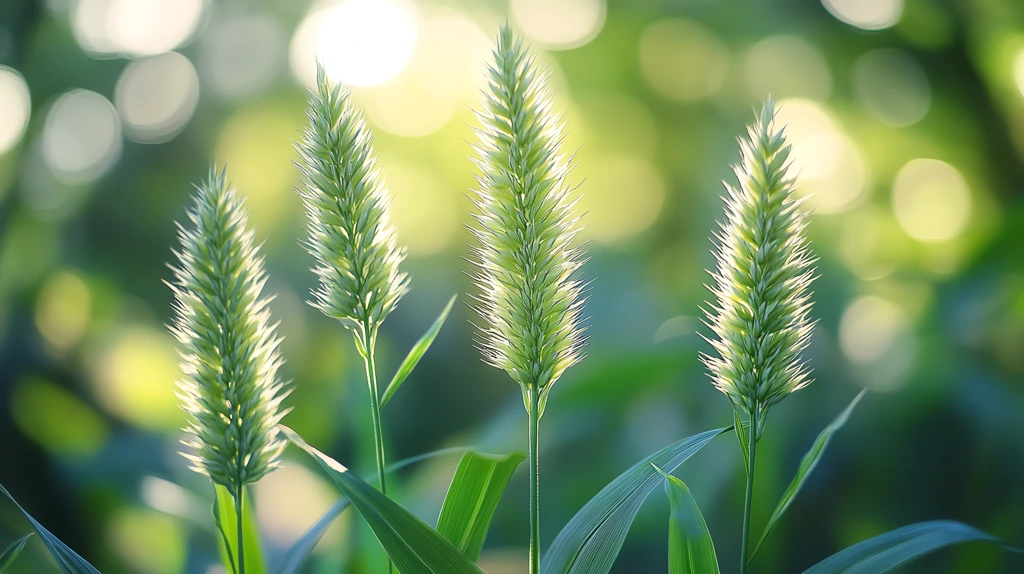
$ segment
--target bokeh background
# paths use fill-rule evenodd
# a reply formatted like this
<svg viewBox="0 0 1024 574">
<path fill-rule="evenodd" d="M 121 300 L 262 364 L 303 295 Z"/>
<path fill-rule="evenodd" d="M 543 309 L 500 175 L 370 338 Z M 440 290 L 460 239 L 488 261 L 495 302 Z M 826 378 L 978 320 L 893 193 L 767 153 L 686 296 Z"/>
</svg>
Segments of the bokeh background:
<svg viewBox="0 0 1024 574">
<path fill-rule="evenodd" d="M 796 572 L 856 541 L 908 523 L 942 517 L 970 522 L 1018 545 L 1024 544 L 1024 163 L 1024 4 L 1013 0 L 773 0 L 768 2 L 659 0 L 349 0 L 313 4 L 306 0 L 3 0 L 0 8 L 0 480 L 37 518 L 106 573 L 219 573 L 209 510 L 212 488 L 176 454 L 183 418 L 174 395 L 177 355 L 168 331 L 171 246 L 191 188 L 216 160 L 246 195 L 267 261 L 295 408 L 286 421 L 317 446 L 372 475 L 366 390 L 348 333 L 304 303 L 311 284 L 292 143 L 303 125 L 306 94 L 318 56 L 334 79 L 348 82 L 374 130 L 381 167 L 394 192 L 394 221 L 408 250 L 413 290 L 385 325 L 378 362 L 386 378 L 453 293 L 468 301 L 467 255 L 473 114 L 491 41 L 504 14 L 539 50 L 569 130 L 565 151 L 575 151 L 590 254 L 589 357 L 557 383 L 542 424 L 542 527 L 545 546 L 583 503 L 634 461 L 686 435 L 732 423 L 729 405 L 710 385 L 698 362 L 701 303 L 723 185 L 738 154 L 735 140 L 769 92 L 779 101 L 812 215 L 809 228 L 821 278 L 815 284 L 816 328 L 809 354 L 817 382 L 774 408 L 759 454 L 754 524 L 763 524 L 814 436 L 863 386 L 873 387 L 759 557 L 757 572 Z M 384 415 L 391 461 L 448 446 L 477 445 L 495 452 L 526 447 L 526 421 L 518 389 L 504 373 L 484 366 L 472 346 L 471 311 L 460 303 L 431 350 Z M 293 453 L 289 464 L 254 486 L 255 501 L 271 561 L 339 496 L 326 479 Z M 703 507 L 725 571 L 732 571 L 737 553 L 743 472 L 735 440 L 722 437 L 679 470 Z M 528 486 L 523 467 L 500 505 L 482 562 L 494 574 L 525 570 Z M 665 571 L 667 500 L 656 490 L 629 533 L 616 572 Z M 398 498 L 432 523 L 457 460 L 448 456 L 406 471 Z M 908 572 L 1021 572 L 1022 562 L 992 547 L 974 545 L 943 552 Z M 310 572 L 360 571 L 351 543 L 359 521 L 346 514 L 321 544 Z M 0 500 L 0 545 L 30 529 L 13 505 Z M 15 566 L 17 572 L 48 572 L 55 568 L 36 537 Z"/>
</svg>

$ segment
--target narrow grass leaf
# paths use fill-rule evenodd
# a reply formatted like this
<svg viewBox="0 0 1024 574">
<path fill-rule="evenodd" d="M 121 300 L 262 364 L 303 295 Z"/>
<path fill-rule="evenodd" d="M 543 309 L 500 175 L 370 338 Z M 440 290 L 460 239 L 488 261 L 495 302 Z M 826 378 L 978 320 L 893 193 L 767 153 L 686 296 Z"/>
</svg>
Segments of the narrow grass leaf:
<svg viewBox="0 0 1024 574">
<path fill-rule="evenodd" d="M 278 574 L 296 574 L 308 558 L 334 520 L 351 504 L 346 497 L 337 502 L 304 534 L 290 547 L 283 557 L 279 566 L 274 572 Z"/>
<path fill-rule="evenodd" d="M 395 374 L 381 398 L 381 408 L 385 405 L 396 392 L 416 366 L 433 342 L 444 323 L 457 297 L 452 296 L 445 308 L 430 327 L 412 348 Z"/>
<path fill-rule="evenodd" d="M 998 538 L 960 522 L 945 520 L 936 520 L 906 526 L 858 543 L 833 555 L 807 570 L 803 574 L 883 574 L 934 551 L 953 544 L 976 541 L 1000 543 Z"/>
<path fill-rule="evenodd" d="M 513 472 L 526 457 L 521 451 L 505 455 L 496 455 L 473 452 L 468 452 L 463 457 L 452 480 L 438 519 L 437 531 L 453 544 L 470 559 L 475 561 L 479 558 L 493 515 Z"/>
<path fill-rule="evenodd" d="M 30 533 L 15 541 L 10 545 L 4 551 L 0 556 L 0 574 L 2 574 L 14 561 L 20 553 L 33 533 Z"/>
<path fill-rule="evenodd" d="M 744 472 L 749 474 L 749 445 L 747 433 L 749 428 L 749 421 L 745 422 L 741 420 L 740 414 L 738 409 L 734 408 L 734 426 L 743 456 L 744 462 Z"/>
<path fill-rule="evenodd" d="M 760 540 L 748 558 L 748 563 L 756 554 L 776 525 L 778 521 L 790 505 L 800 491 L 803 485 L 822 457 L 831 439 L 832 435 L 844 426 L 854 409 L 866 393 L 867 389 L 863 389 L 851 402 L 832 422 L 823 429 L 816 439 L 811 448 L 804 456 L 801 461 L 796 474 L 784 493 L 768 521 Z"/>
<path fill-rule="evenodd" d="M 99 571 L 52 534 L 29 514 L 1 484 L 0 489 L 22 512 L 31 523 L 58 564 L 63 574 L 99 574 Z"/>
<path fill-rule="evenodd" d="M 542 563 L 542 574 L 606 574 L 612 567 L 634 518 L 647 497 L 662 480 L 654 465 L 670 473 L 714 438 L 732 428 L 707 431 L 681 440 L 643 459 L 610 483 L 586 504 L 561 531 L 547 552 Z"/>
<path fill-rule="evenodd" d="M 303 449 L 320 464 L 366 521 L 401 574 L 483 574 L 482 570 L 437 532 L 397 503 L 358 477 L 342 465 L 306 443 L 300 436 L 290 429 L 282 426 L 281 430 L 293 443 Z"/>
<path fill-rule="evenodd" d="M 664 473 L 666 481 L 665 488 L 670 502 L 671 512 L 669 524 L 669 574 L 718 574 L 720 571 L 712 539 L 701 511 L 688 487 L 680 479 Z"/>
<path fill-rule="evenodd" d="M 229 572 L 238 572 L 237 565 L 238 552 L 237 517 L 234 498 L 227 487 L 215 483 L 216 495 L 213 508 L 216 525 L 221 536 L 220 550 L 223 563 Z M 256 518 L 248 492 L 243 489 L 243 517 L 242 527 L 245 574 L 265 574 L 266 570 L 263 558 Z"/>
</svg>

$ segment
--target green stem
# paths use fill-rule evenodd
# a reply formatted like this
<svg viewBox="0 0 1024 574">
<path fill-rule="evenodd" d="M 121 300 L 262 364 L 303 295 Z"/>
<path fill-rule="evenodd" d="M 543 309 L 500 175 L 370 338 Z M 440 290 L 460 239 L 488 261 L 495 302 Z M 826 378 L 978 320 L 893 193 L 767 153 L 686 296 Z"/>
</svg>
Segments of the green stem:
<svg viewBox="0 0 1024 574">
<path fill-rule="evenodd" d="M 235 498 L 235 502 L 237 522 L 237 544 L 238 566 L 238 574 L 245 574 L 245 566 L 243 540 L 243 492 L 244 486 L 240 483 L 236 491 Z"/>
<path fill-rule="evenodd" d="M 378 390 L 375 363 L 375 334 L 367 333 L 366 344 L 366 353 L 364 357 L 368 387 L 371 401 L 371 411 L 375 443 L 376 464 L 380 491 L 386 495 L 385 458 L 382 427 L 380 413 L 380 399 Z M 392 573 L 392 564 L 389 557 L 388 562 L 388 573 Z"/>
<path fill-rule="evenodd" d="M 749 457 L 749 462 L 747 472 L 747 477 L 742 536 L 740 564 L 740 574 L 745 574 L 747 569 L 750 522 L 754 477 L 757 428 L 757 410 L 756 407 L 751 415 L 751 423 L 748 431 Z"/>
<path fill-rule="evenodd" d="M 531 574 L 539 574 L 540 570 L 539 493 L 539 439 L 538 435 L 539 427 L 539 393 L 538 389 L 531 389 L 531 407 L 529 413 L 529 455 L 530 477 L 530 570 Z"/>
</svg>

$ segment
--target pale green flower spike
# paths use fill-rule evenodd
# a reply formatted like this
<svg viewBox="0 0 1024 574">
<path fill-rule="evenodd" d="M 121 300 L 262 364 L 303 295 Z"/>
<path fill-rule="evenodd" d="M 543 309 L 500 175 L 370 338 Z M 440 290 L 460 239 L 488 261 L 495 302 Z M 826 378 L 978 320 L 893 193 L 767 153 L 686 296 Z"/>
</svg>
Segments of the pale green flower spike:
<svg viewBox="0 0 1024 574">
<path fill-rule="evenodd" d="M 733 168 L 739 182 L 739 188 L 728 185 L 725 200 L 726 221 L 716 236 L 717 270 L 713 273 L 715 302 L 705 313 L 716 338 L 709 340 L 718 356 L 702 356 L 716 387 L 728 396 L 734 406 L 758 422 L 757 431 L 761 432 L 768 409 L 791 393 L 809 384 L 809 370 L 801 356 L 811 332 L 809 286 L 814 278 L 805 232 L 806 216 L 796 195 L 784 131 L 774 124 L 774 101 L 769 97 L 755 123 L 748 127 L 748 139 L 740 139 L 741 162 Z"/>
<path fill-rule="evenodd" d="M 365 355 L 373 345 L 379 327 L 408 289 L 408 277 L 398 269 L 406 251 L 396 246 L 395 232 L 388 220 L 389 200 L 376 168 L 372 150 L 371 135 L 361 115 L 351 104 L 349 92 L 339 85 L 331 86 L 322 67 L 318 65 L 317 86 L 311 97 L 307 114 L 309 123 L 298 146 L 300 169 L 305 183 L 300 193 L 309 219 L 307 247 L 316 260 L 314 271 L 320 279 L 312 304 L 328 316 L 337 319 L 354 332 L 360 352 Z"/>
<path fill-rule="evenodd" d="M 473 278 L 480 291 L 475 308 L 483 320 L 478 345 L 486 362 L 507 372 L 521 385 L 528 410 L 534 393 L 542 414 L 548 390 L 566 369 L 579 361 L 585 338 L 580 325 L 583 283 L 574 277 L 583 263 L 581 248 L 569 246 L 578 230 L 578 218 L 573 213 L 572 188 L 567 181 L 571 161 L 559 153 L 562 126 L 551 110 L 551 102 L 544 76 L 521 39 L 515 38 L 507 21 L 501 28 L 484 92 L 475 162 L 478 172 L 474 200 L 479 227 L 472 230 L 481 246 L 472 249 L 473 262 L 479 268 Z"/>
<path fill-rule="evenodd" d="M 179 250 L 175 252 L 179 265 L 172 267 L 175 319 L 171 331 L 180 344 L 183 377 L 178 393 L 188 417 L 187 438 L 182 442 L 193 452 L 183 453 L 192 463 L 192 468 L 227 488 L 236 499 L 245 485 L 256 481 L 278 466 L 286 442 L 276 428 L 287 411 L 280 406 L 287 393 L 277 371 L 282 363 L 278 350 L 280 340 L 275 334 L 267 304 L 270 298 L 260 298 L 266 277 L 241 198 L 225 181 L 225 174 L 212 169 L 207 180 L 197 187 L 192 210 L 188 214 L 192 227 L 178 226 Z"/>
</svg>

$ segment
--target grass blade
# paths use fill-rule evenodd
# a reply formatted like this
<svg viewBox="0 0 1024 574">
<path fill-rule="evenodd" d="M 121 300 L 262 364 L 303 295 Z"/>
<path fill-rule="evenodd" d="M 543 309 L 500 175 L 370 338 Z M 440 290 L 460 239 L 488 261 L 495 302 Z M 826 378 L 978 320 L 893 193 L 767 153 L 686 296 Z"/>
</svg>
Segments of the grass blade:
<svg viewBox="0 0 1024 574">
<path fill-rule="evenodd" d="M 804 574 L 882 574 L 946 546 L 958 543 L 977 541 L 1000 543 L 998 538 L 959 522 L 947 520 L 936 520 L 906 526 L 858 543 L 833 555 L 804 572 Z"/>
<path fill-rule="evenodd" d="M 670 473 L 717 436 L 732 429 L 716 429 L 683 439 L 655 453 L 639 462 L 607 485 L 578 512 L 558 535 L 542 561 L 542 574 L 606 574 L 614 562 L 635 516 L 646 498 L 660 482 L 661 477 L 652 464 Z"/>
<path fill-rule="evenodd" d="M 29 514 L 1 484 L 0 489 L 22 512 L 31 523 L 58 564 L 63 574 L 99 574 L 99 571 L 52 534 Z"/>
<path fill-rule="evenodd" d="M 666 480 L 665 489 L 670 502 L 671 512 L 669 526 L 669 574 L 718 574 L 720 571 L 712 539 L 701 511 L 687 486 L 679 478 L 663 473 Z"/>
<path fill-rule="evenodd" d="M 817 465 L 831 439 L 832 435 L 844 426 L 854 409 L 866 393 L 867 389 L 863 389 L 851 402 L 830 424 L 823 429 L 816 439 L 811 448 L 804 456 L 801 461 L 796 474 L 784 493 L 771 516 L 759 541 L 748 558 L 748 563 L 751 561 L 799 492 L 806 480 Z"/>
<path fill-rule="evenodd" d="M 467 452 L 461 460 L 444 501 L 437 524 L 437 531 L 453 544 L 471 560 L 475 561 L 479 558 L 493 514 L 513 472 L 526 457 L 522 452 L 516 452 L 506 455 L 497 455 Z"/>
<path fill-rule="evenodd" d="M 30 533 L 15 541 L 10 545 L 4 551 L 0 556 L 0 574 L 2 574 L 14 561 L 20 553 L 33 533 Z"/>
<path fill-rule="evenodd" d="M 282 425 L 281 430 L 293 443 L 303 449 L 320 464 L 366 521 L 399 571 L 405 574 L 483 574 L 482 570 L 478 567 L 435 530 L 431 528 L 400 505 L 358 477 L 353 472 L 308 444 L 297 433 Z"/>
<path fill-rule="evenodd" d="M 225 486 L 215 484 L 216 495 L 213 508 L 215 523 L 221 536 L 220 550 L 223 563 L 229 572 L 237 572 L 238 541 L 237 534 L 237 518 L 234 499 Z M 262 555 L 260 539 L 255 515 L 248 492 L 243 487 L 243 520 L 242 527 L 245 574 L 265 574 L 266 570 Z"/>
<path fill-rule="evenodd" d="M 445 321 L 455 301 L 457 296 L 452 296 L 445 308 L 430 327 L 411 349 L 386 389 L 381 399 L 381 408 L 385 405 L 395 393 L 412 371 L 429 348 L 439 332 Z"/>
<path fill-rule="evenodd" d="M 278 574 L 296 574 L 307 559 L 335 519 L 350 505 L 349 499 L 345 498 L 335 503 L 308 531 L 293 544 L 285 554 L 279 566 L 275 571 Z"/>
</svg>

